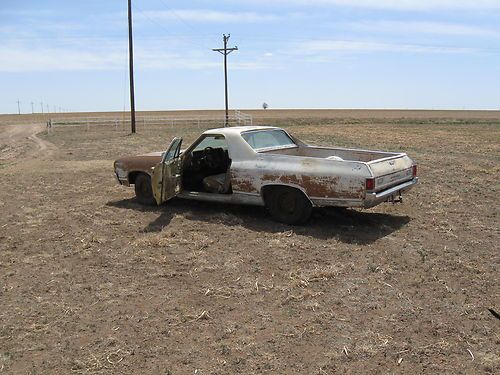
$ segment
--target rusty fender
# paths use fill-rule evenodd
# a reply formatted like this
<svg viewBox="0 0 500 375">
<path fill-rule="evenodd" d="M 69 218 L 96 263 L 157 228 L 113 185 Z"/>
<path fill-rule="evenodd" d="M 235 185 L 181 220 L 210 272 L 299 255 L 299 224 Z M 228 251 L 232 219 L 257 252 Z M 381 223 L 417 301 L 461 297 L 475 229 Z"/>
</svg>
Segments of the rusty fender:
<svg viewBox="0 0 500 375">
<path fill-rule="evenodd" d="M 137 172 L 142 172 L 151 175 L 153 167 L 158 164 L 161 160 L 161 155 L 143 155 L 139 156 L 126 157 L 122 158 L 115 161 L 114 165 L 114 169 L 118 180 L 121 184 L 128 186 L 130 185 L 128 177 L 130 173 Z"/>
</svg>

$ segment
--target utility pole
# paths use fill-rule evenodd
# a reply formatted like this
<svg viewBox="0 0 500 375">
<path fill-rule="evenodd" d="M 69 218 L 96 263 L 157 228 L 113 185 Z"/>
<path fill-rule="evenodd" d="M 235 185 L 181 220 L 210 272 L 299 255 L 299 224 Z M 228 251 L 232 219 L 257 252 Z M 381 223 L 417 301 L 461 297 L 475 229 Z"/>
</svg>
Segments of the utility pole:
<svg viewBox="0 0 500 375">
<path fill-rule="evenodd" d="M 47 113 L 51 113 L 50 112 L 49 104 L 46 105 L 47 111 Z"/>
<path fill-rule="evenodd" d="M 132 22 L 132 7 L 131 0 L 128 0 L 128 20 L 129 42 L 129 64 L 130 86 L 130 92 L 131 114 L 131 132 L 136 134 L 135 110 L 134 80 L 133 59 L 133 45 Z"/>
<path fill-rule="evenodd" d="M 43 115 L 44 111 L 43 102 L 40 102 L 41 108 L 41 112 Z"/>
<path fill-rule="evenodd" d="M 21 114 L 20 105 L 20 101 L 18 98 L 17 102 L 18 108 L 18 114 L 20 115 Z"/>
<path fill-rule="evenodd" d="M 224 48 L 214 49 L 211 50 L 221 53 L 224 57 L 224 68 L 225 90 L 225 120 L 224 127 L 228 126 L 229 119 L 228 100 L 228 90 L 227 67 L 227 56 L 232 52 L 238 50 L 238 47 L 236 46 L 232 48 L 227 48 L 227 43 L 230 37 L 229 33 L 226 37 L 226 34 L 223 34 L 223 38 Z"/>
<path fill-rule="evenodd" d="M 31 102 L 32 112 L 33 115 L 34 113 L 34 102 Z"/>
</svg>

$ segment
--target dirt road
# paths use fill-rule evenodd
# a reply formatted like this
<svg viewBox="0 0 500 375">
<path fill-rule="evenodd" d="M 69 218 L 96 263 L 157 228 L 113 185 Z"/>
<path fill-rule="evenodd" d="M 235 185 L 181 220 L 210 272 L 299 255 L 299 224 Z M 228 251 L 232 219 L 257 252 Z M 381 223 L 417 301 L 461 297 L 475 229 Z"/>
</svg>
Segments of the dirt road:
<svg viewBox="0 0 500 375">
<path fill-rule="evenodd" d="M 38 137 L 37 134 L 45 130 L 45 125 L 40 123 L 27 123 L 25 124 L 0 124 L 0 165 L 6 165 L 13 164 L 35 158 L 46 158 L 53 154 L 55 146 L 49 142 Z"/>
</svg>

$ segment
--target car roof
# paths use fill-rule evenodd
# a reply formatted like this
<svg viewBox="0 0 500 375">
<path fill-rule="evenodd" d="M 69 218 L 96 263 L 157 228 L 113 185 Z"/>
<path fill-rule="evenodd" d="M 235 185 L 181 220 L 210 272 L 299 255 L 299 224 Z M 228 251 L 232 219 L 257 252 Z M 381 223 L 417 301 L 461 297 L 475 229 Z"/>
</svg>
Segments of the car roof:
<svg viewBox="0 0 500 375">
<path fill-rule="evenodd" d="M 278 129 L 280 128 L 269 126 L 235 126 L 233 127 L 228 127 L 222 128 L 210 129 L 204 132 L 203 134 L 213 134 L 215 133 L 224 135 L 235 134 L 240 134 L 247 131 L 268 130 L 274 129 Z"/>
</svg>

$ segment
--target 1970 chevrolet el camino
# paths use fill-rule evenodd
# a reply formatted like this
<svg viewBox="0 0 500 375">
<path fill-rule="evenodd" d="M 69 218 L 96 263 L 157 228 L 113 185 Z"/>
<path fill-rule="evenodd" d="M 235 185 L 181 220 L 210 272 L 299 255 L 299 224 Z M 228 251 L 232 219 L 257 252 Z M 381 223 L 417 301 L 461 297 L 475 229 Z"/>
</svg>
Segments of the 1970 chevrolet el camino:
<svg viewBox="0 0 500 375">
<path fill-rule="evenodd" d="M 268 208 L 273 218 L 278 221 L 290 224 L 301 224 L 309 219 L 313 207 L 329 206 L 369 208 L 388 201 L 400 201 L 402 193 L 417 183 L 417 165 L 404 153 L 398 153 L 309 146 L 279 127 L 245 126 L 206 130 L 187 150 L 181 151 L 182 139 L 175 137 L 166 151 L 118 159 L 114 164 L 115 173 L 120 184 L 128 186 L 134 184 L 138 201 L 145 204 L 160 204 L 175 197 L 196 200 L 264 206 Z"/>
</svg>

